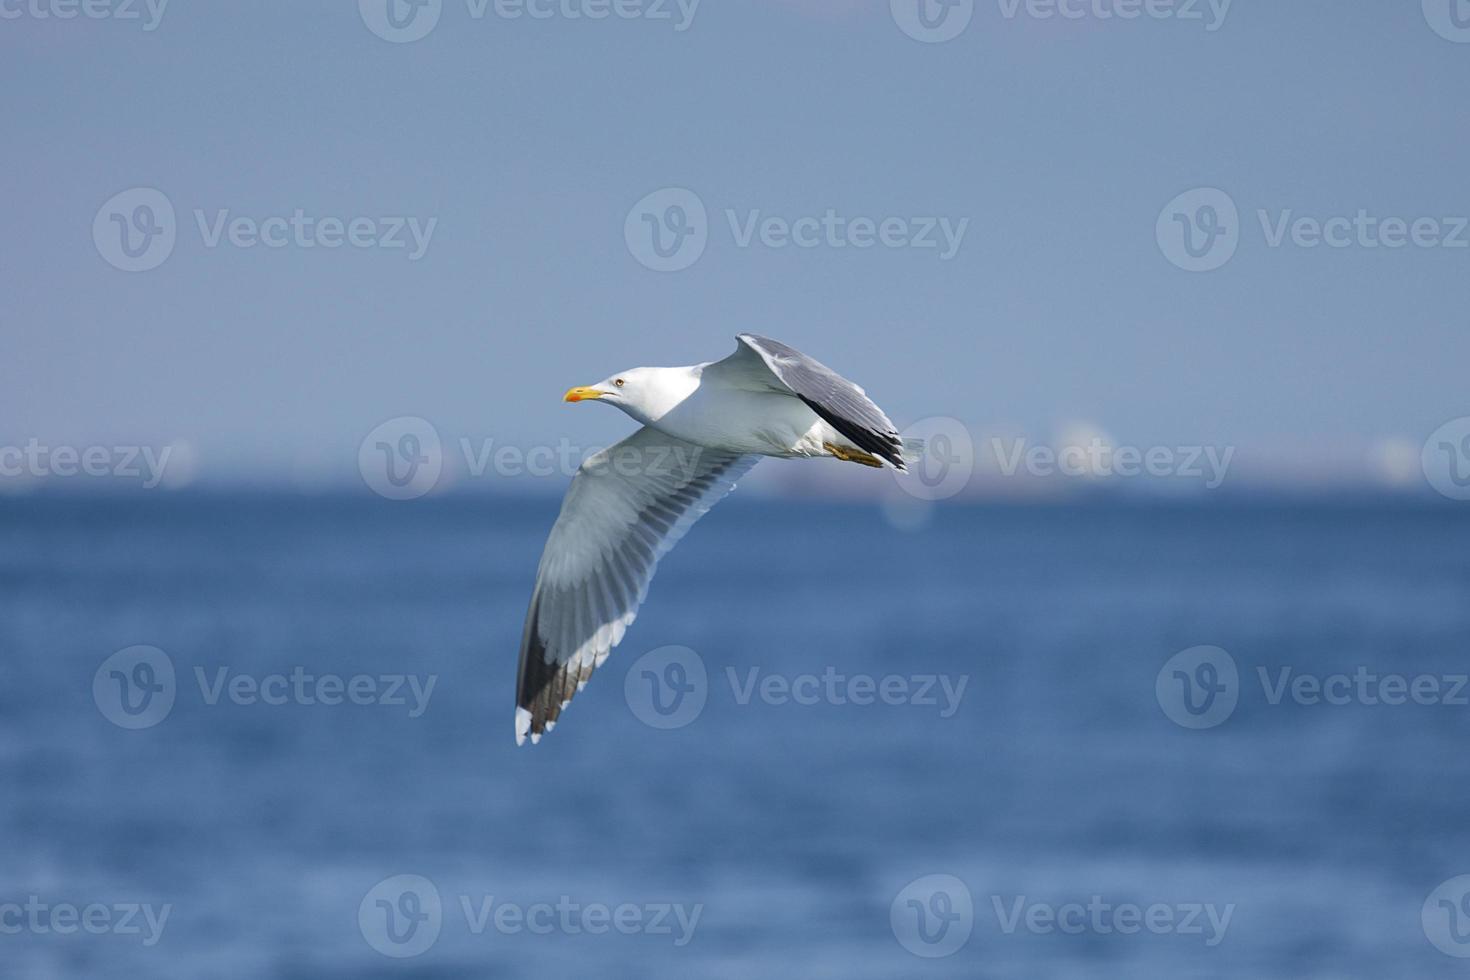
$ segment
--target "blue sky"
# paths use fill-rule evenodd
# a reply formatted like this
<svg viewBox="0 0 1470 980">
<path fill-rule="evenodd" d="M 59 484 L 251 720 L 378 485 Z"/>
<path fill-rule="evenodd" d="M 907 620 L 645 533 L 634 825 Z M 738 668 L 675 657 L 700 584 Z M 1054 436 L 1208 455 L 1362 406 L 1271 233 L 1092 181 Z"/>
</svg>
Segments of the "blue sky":
<svg viewBox="0 0 1470 980">
<path fill-rule="evenodd" d="M 141 0 L 138 20 L 53 16 L 66 0 L 0 0 L 7 230 L 0 238 L 0 441 L 81 444 L 123 440 L 188 445 L 197 475 L 227 481 L 354 480 L 359 441 L 384 418 L 422 416 L 448 439 L 600 445 L 628 431 L 621 414 L 559 402 L 561 391 L 633 365 L 689 363 L 724 356 L 744 329 L 786 340 L 860 381 L 901 425 L 931 415 L 1042 441 L 1080 423 L 1130 445 L 1234 445 L 1243 469 L 1303 480 L 1325 471 L 1370 480 L 1385 453 L 1405 461 L 1441 423 L 1470 414 L 1466 284 L 1470 234 L 1454 227 L 1469 210 L 1470 130 L 1464 125 L 1470 46 L 1433 29 L 1435 3 L 1259 3 L 1168 5 L 1122 20 L 1129 0 L 1087 0 L 1065 17 L 1009 0 L 977 0 L 965 30 L 941 44 L 914 40 L 900 28 L 904 2 L 707 1 L 669 16 L 587 18 L 598 0 L 559 0 L 542 19 L 446 0 L 431 32 L 406 44 L 375 36 L 356 2 L 172 3 L 153 26 Z M 704 252 L 677 272 L 648 269 L 624 238 L 635 203 L 668 187 L 690 190 L 706 211 Z M 1166 203 L 1197 188 L 1219 188 L 1237 209 L 1235 253 L 1212 272 L 1184 271 L 1155 232 Z M 173 249 L 155 269 L 117 269 L 92 234 L 108 200 L 141 187 L 159 190 L 175 211 Z M 1272 228 L 1357 216 L 1427 222 L 1419 246 L 1311 245 L 1310 225 L 1272 245 Z M 832 214 L 845 231 L 785 246 L 779 228 Z M 327 247 L 312 236 L 355 221 L 364 246 Z M 861 227 L 890 219 L 893 245 L 857 246 Z M 298 213 L 312 222 L 308 248 L 281 223 Z M 243 245 L 269 226 L 283 246 Z M 941 247 L 911 246 L 930 221 Z M 941 226 L 965 232 L 948 258 Z"/>
</svg>

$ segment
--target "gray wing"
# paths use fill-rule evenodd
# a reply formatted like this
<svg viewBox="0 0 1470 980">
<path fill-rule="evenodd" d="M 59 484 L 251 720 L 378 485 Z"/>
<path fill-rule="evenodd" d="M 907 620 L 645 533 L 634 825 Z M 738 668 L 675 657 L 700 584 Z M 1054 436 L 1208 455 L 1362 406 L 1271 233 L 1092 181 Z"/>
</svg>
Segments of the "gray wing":
<svg viewBox="0 0 1470 980">
<path fill-rule="evenodd" d="M 906 470 L 901 439 L 893 424 L 862 388 L 816 360 L 781 342 L 749 333 L 738 334 L 740 345 L 734 354 L 712 366 L 726 377 L 754 388 L 762 387 L 787 392 L 799 398 L 820 417 L 855 445 L 902 471 Z"/>
<path fill-rule="evenodd" d="M 759 460 L 759 456 L 744 456 L 700 447 L 645 427 L 621 442 L 588 458 L 574 477 L 543 552 L 523 632 L 517 686 L 516 738 L 519 745 L 529 735 L 533 742 L 554 726 L 562 709 L 621 640 L 645 596 L 659 559 Z"/>
</svg>

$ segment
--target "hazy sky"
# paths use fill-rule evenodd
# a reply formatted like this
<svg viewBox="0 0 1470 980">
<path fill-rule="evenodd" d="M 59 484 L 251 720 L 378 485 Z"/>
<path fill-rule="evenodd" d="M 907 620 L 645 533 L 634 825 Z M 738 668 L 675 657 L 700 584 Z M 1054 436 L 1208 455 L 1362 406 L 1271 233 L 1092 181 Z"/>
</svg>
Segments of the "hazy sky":
<svg viewBox="0 0 1470 980">
<path fill-rule="evenodd" d="M 602 444 L 631 425 L 607 407 L 562 405 L 561 391 L 635 365 L 688 363 L 725 356 L 744 329 L 787 340 L 861 382 L 901 425 L 932 414 L 1041 440 L 1076 422 L 1133 445 L 1234 445 L 1243 459 L 1312 467 L 1370 457 L 1388 443 L 1408 455 L 1445 421 L 1470 414 L 1469 232 L 1470 125 L 1470 4 L 1385 3 L 1078 0 L 1056 5 L 978 0 L 957 37 L 929 44 L 915 0 L 705 0 L 692 11 L 668 0 L 528 0 L 544 18 L 476 0 L 447 0 L 422 39 L 395 43 L 383 1 L 170 2 L 157 20 L 144 0 L 87 0 L 102 18 L 58 19 L 68 0 L 0 0 L 5 232 L 0 237 L 0 441 L 188 443 L 201 475 L 352 480 L 361 439 L 385 418 L 429 418 L 446 441 Z M 1317 244 L 1300 218 L 1335 219 L 1335 246 Z M 658 272 L 649 221 L 680 251 Z M 1197 195 L 1165 205 L 1198 187 L 1223 190 L 1239 220 Z M 124 272 L 123 231 L 142 252 L 148 271 Z M 689 198 L 646 194 L 687 188 L 707 214 L 670 210 Z M 429 22 L 394 0 L 406 33 Z M 1419 240 L 1388 248 L 1398 218 Z M 927 22 L 946 30 L 938 0 L 925 0 Z M 1188 222 L 1198 260 L 1176 240 Z"/>
</svg>

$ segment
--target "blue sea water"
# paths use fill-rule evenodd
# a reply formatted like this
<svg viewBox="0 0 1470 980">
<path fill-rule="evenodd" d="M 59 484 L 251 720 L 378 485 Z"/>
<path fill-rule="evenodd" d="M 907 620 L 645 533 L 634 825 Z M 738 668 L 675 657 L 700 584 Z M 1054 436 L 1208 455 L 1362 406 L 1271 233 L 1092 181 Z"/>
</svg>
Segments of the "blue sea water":
<svg viewBox="0 0 1470 980">
<path fill-rule="evenodd" d="M 0 977 L 154 978 L 803 977 L 1457 977 L 1470 967 L 1470 906 L 1455 878 L 1470 871 L 1470 709 L 1452 696 L 1456 676 L 1470 673 L 1470 515 L 1462 509 L 1379 502 L 939 507 L 920 529 L 899 530 L 871 506 L 730 499 L 666 559 L 637 624 L 544 741 L 518 748 L 512 738 L 514 663 L 529 587 L 557 502 L 452 497 L 411 502 L 205 494 L 132 499 L 12 498 L 0 510 Z M 1172 656 L 1204 644 L 1221 648 L 1237 669 L 1234 711 L 1208 728 L 1171 721 Z M 1285 667 L 1291 675 L 1430 678 L 1437 703 L 1311 703 L 1311 694 L 1270 696 Z M 643 655 L 673 645 L 682 668 L 703 668 L 702 710 L 670 729 L 640 701 Z M 171 708 L 159 718 L 118 713 L 125 689 L 103 661 L 138 644 L 173 679 Z M 293 691 L 267 705 L 249 687 L 295 673 L 371 685 L 373 703 L 326 704 Z M 58 906 L 93 907 L 100 934 L 59 931 Z M 169 911 L 161 928 L 122 929 L 129 906 Z M 393 676 L 421 683 L 419 704 L 405 684 L 384 704 Z M 852 703 L 886 683 L 893 703 Z"/>
</svg>

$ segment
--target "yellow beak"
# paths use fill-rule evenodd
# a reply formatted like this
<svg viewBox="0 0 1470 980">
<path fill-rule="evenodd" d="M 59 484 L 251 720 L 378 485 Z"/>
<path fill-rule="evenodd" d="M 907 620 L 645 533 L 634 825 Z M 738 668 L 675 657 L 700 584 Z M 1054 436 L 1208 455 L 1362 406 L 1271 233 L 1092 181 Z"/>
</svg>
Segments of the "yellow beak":
<svg viewBox="0 0 1470 980">
<path fill-rule="evenodd" d="M 564 397 L 564 401 L 569 402 L 577 402 L 586 399 L 596 399 L 602 397 L 604 393 L 595 388 L 589 387 L 573 387 L 567 391 Z"/>
</svg>

